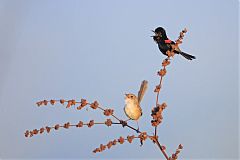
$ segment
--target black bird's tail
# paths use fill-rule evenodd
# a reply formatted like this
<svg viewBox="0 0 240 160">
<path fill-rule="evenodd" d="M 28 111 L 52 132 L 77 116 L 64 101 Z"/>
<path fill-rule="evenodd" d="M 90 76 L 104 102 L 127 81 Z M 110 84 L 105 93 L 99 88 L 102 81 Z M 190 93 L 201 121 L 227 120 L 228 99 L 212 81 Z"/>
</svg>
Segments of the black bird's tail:
<svg viewBox="0 0 240 160">
<path fill-rule="evenodd" d="M 184 57 L 189 60 L 195 59 L 196 57 L 189 54 L 183 52 L 179 52 L 179 54 L 180 54 Z"/>
</svg>

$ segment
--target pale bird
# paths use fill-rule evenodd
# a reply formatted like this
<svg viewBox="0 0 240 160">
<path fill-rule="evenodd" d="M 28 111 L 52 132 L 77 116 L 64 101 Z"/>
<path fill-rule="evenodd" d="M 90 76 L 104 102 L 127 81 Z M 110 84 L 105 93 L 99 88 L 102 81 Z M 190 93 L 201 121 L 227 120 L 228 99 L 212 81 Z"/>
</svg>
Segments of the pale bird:
<svg viewBox="0 0 240 160">
<path fill-rule="evenodd" d="M 147 84 L 149 83 L 145 80 L 143 81 L 142 81 L 139 92 L 138 93 L 138 97 L 133 94 L 129 93 L 130 94 L 125 94 L 125 104 L 124 111 L 126 115 L 129 119 L 127 120 L 133 120 L 137 121 L 137 126 L 138 124 L 138 121 L 139 119 L 142 115 L 142 110 L 140 104 L 141 101 L 147 89 Z M 138 125 L 138 130 L 139 130 L 139 126 Z"/>
</svg>

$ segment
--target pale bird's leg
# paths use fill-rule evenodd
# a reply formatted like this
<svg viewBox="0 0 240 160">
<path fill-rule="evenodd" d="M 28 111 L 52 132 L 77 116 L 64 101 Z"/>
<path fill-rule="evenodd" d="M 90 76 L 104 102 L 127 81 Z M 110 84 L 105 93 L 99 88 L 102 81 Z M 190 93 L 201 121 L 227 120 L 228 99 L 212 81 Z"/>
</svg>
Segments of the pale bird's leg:
<svg viewBox="0 0 240 160">
<path fill-rule="evenodd" d="M 139 131 L 139 127 L 138 120 L 136 120 L 137 124 L 137 128 L 138 126 L 137 130 Z"/>
</svg>

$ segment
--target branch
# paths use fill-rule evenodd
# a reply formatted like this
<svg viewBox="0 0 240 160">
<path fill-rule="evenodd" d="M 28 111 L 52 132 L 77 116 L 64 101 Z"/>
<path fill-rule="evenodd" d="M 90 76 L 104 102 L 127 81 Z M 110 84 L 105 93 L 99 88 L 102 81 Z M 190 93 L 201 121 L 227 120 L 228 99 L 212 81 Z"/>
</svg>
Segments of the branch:
<svg viewBox="0 0 240 160">
<path fill-rule="evenodd" d="M 63 125 L 61 125 L 57 124 L 51 127 L 48 126 L 40 128 L 41 129 L 35 129 L 31 131 L 27 130 L 25 133 L 25 137 L 32 137 L 34 135 L 41 134 L 45 132 L 45 130 L 49 134 L 52 129 L 59 130 L 61 128 L 69 129 L 71 127 L 75 127 L 80 128 L 84 126 L 86 126 L 90 128 L 95 125 L 105 125 L 109 127 L 112 125 L 117 125 L 122 124 L 117 122 L 112 122 L 112 120 L 107 118 L 105 122 L 95 122 L 94 120 L 90 120 L 88 123 L 84 123 L 81 121 L 80 121 L 76 124 L 70 124 L 70 122 L 68 122 Z"/>
<path fill-rule="evenodd" d="M 118 123 L 111 123 L 114 124 L 119 124 L 123 126 L 121 127 L 125 127 L 125 126 L 137 132 L 137 133 L 141 133 L 141 131 L 127 124 L 127 122 L 122 120 L 113 114 L 114 112 L 114 110 L 109 108 L 107 109 L 102 108 L 104 107 L 100 107 L 98 102 L 96 101 L 92 102 L 94 103 L 90 103 L 85 99 L 81 99 L 81 101 L 77 101 L 73 99 L 71 100 L 66 100 L 62 99 L 58 100 L 53 100 L 53 99 L 51 100 L 43 100 L 36 103 L 38 107 L 45 106 L 49 104 L 54 105 L 58 102 L 63 105 L 67 103 L 66 108 L 70 108 L 70 107 L 78 105 L 77 110 L 81 110 L 83 108 L 87 106 L 90 106 L 93 110 L 98 109 L 102 110 L 104 115 L 107 116 L 111 116 L 120 122 Z M 37 129 L 33 129 L 35 130 L 29 131 L 27 130 L 25 134 L 26 137 L 30 136 L 31 137 L 35 134 L 39 133 Z M 48 127 L 47 127 L 48 129 L 52 127 Z M 103 123 L 98 123 L 101 124 L 105 124 Z M 94 123 L 94 120 L 90 120 L 93 121 Z M 27 135 L 29 136 L 26 136 Z"/>
</svg>

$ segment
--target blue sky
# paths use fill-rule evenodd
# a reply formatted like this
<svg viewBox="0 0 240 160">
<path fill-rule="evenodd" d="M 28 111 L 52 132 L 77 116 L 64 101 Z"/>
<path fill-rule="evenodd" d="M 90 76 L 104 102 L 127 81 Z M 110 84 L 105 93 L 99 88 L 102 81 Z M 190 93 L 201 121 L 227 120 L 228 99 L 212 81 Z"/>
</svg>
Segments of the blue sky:
<svg viewBox="0 0 240 160">
<path fill-rule="evenodd" d="M 157 46 L 150 37 L 152 34 L 151 30 L 161 26 L 165 28 L 169 37 L 174 40 L 182 29 L 186 27 L 188 31 L 181 46 L 182 50 L 198 57 L 193 61 L 188 61 L 177 54 L 168 69 L 167 75 L 164 79 L 159 101 L 168 103 L 168 107 L 164 112 L 164 119 L 159 129 L 160 142 L 166 146 L 169 154 L 175 151 L 179 143 L 183 144 L 184 149 L 180 155 L 181 158 L 195 159 L 220 158 L 238 158 L 238 132 L 239 128 L 238 95 L 238 0 L 223 0 L 215 1 L 211 0 L 195 1 L 188 0 L 163 2 L 164 1 L 112 1 L 108 0 L 102 1 L 52 0 L 32 1 L 28 0 L 16 1 L 0 0 L 0 7 L 0 106 L 0 158 L 99 158 L 139 158 L 158 159 L 164 157 L 152 142 L 148 141 L 140 148 L 138 140 L 132 144 L 118 145 L 110 150 L 99 154 L 92 154 L 92 150 L 100 145 L 118 137 L 135 134 L 130 130 L 116 126 L 108 128 L 104 126 L 96 126 L 90 129 L 86 128 L 65 130 L 63 129 L 48 135 L 39 135 L 29 139 L 24 138 L 25 129 L 33 129 L 48 125 L 62 124 L 66 122 L 76 123 L 80 120 L 87 121 L 91 119 L 103 122 L 106 118 L 98 111 L 87 110 L 78 111 L 74 108 L 68 109 L 59 105 L 39 108 L 35 106 L 35 102 L 44 99 L 78 99 L 85 98 L 90 101 L 98 100 L 102 106 L 112 107 L 118 116 L 124 119 L 126 118 L 123 111 L 124 103 L 124 93 L 129 92 L 137 94 L 141 81 L 145 79 L 149 81 L 149 88 L 142 102 L 143 116 L 139 123 L 142 130 L 153 132 L 150 122 L 151 118 L 150 113 L 155 101 L 155 95 L 153 91 L 159 80 L 155 73 L 161 68 L 161 61 L 165 58 L 158 50 Z"/>
</svg>

